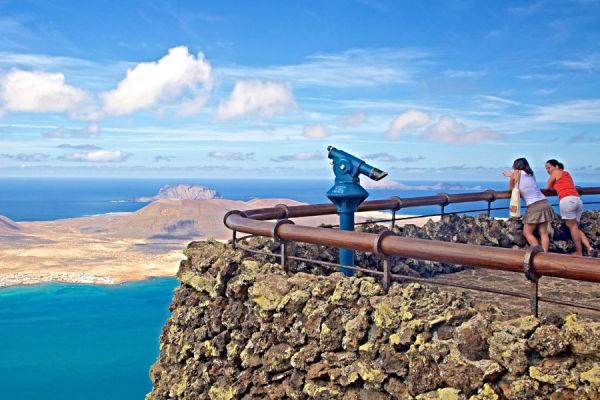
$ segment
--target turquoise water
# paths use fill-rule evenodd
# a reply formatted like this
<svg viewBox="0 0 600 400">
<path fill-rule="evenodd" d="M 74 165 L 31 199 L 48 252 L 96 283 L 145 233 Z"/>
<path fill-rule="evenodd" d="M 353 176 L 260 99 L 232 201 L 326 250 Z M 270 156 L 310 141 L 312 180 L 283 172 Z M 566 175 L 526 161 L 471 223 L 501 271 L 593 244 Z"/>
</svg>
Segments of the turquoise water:
<svg viewBox="0 0 600 400">
<path fill-rule="evenodd" d="M 170 278 L 111 286 L 48 284 L 0 289 L 0 400 L 56 399 L 61 400 L 79 399 L 96 400 L 142 399 L 151 388 L 148 371 L 158 355 L 160 330 L 169 314 L 168 307 L 177 280 Z M 157 179 L 135 180 L 83 179 L 31 179 L 1 178 L 0 183 L 0 214 L 17 221 L 48 220 L 111 212 L 135 211 L 146 204 L 129 201 L 138 197 L 155 195 L 162 185 L 182 183 L 201 184 L 215 189 L 225 198 L 243 200 L 259 197 L 284 197 L 310 203 L 326 203 L 325 193 L 333 183 L 325 180 L 175 180 Z M 434 195 L 440 190 L 370 190 L 372 199 Z M 446 207 L 447 212 L 486 207 L 485 201 L 474 204 L 457 204 Z M 470 182 L 469 186 L 505 190 L 506 182 Z M 441 208 L 432 206 L 409 209 L 407 213 L 437 213 Z M 493 214 L 505 218 L 507 210 L 499 210 Z M 493 204 L 500 207 L 508 205 L 506 200 Z M 585 199 L 600 201 L 598 195 Z M 416 185 L 428 182 L 411 182 Z"/>
<path fill-rule="evenodd" d="M 169 314 L 168 307 L 177 281 L 173 278 L 163 278 L 114 286 L 50 284 L 0 289 L 0 398 L 9 400 L 50 399 L 74 400 L 115 399 L 142 399 L 151 388 L 149 370 L 159 354 L 159 337 L 161 328 Z"/>
</svg>

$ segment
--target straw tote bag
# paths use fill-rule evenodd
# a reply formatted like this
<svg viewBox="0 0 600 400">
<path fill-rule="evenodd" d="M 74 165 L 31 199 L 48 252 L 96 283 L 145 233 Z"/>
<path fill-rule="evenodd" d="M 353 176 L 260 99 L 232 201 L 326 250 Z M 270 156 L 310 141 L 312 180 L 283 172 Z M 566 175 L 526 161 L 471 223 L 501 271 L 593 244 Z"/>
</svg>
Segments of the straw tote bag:
<svg viewBox="0 0 600 400">
<path fill-rule="evenodd" d="M 521 207 L 520 194 L 519 185 L 520 181 L 521 171 L 516 171 L 518 172 L 515 178 L 515 186 L 512 191 L 510 201 L 509 213 L 510 217 L 521 217 Z"/>
</svg>

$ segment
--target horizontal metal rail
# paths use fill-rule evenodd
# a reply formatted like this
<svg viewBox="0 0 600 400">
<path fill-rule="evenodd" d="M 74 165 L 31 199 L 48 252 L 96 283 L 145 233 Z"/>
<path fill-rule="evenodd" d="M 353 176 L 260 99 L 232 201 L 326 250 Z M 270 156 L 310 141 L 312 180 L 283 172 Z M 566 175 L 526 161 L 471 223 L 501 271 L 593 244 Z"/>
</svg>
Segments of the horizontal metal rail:
<svg viewBox="0 0 600 400">
<path fill-rule="evenodd" d="M 523 262 L 528 251 L 521 249 L 511 249 L 445 242 L 396 236 L 391 235 L 380 238 L 380 234 L 361 232 L 342 231 L 334 229 L 309 227 L 287 223 L 253 220 L 234 213 L 227 216 L 226 223 L 227 227 L 236 231 L 274 238 L 278 240 L 296 241 L 335 247 L 340 247 L 389 256 L 398 256 L 416 259 L 442 262 L 516 272 L 523 272 Z M 600 283 L 600 259 L 596 258 L 542 252 L 535 255 L 534 268 L 538 275 L 580 280 Z"/>
<path fill-rule="evenodd" d="M 398 210 L 402 209 L 434 205 L 443 206 L 450 204 L 465 203 L 481 201 L 491 202 L 501 199 L 510 199 L 510 191 L 500 191 L 488 190 L 481 192 L 454 194 L 439 193 L 438 195 L 406 198 L 394 197 L 389 199 L 365 201 L 358 207 L 357 212 L 370 211 Z M 336 206 L 332 204 L 313 204 L 309 205 L 292 206 L 280 205 L 273 207 L 248 210 L 241 212 L 245 217 L 257 220 L 265 220 L 284 219 L 337 214 Z M 586 187 L 577 189 L 581 195 L 596 195 L 600 194 L 600 187 Z M 547 196 L 556 196 L 556 192 L 552 190 L 541 190 Z"/>
<path fill-rule="evenodd" d="M 240 211 L 229 211 L 224 218 L 225 225 L 233 231 L 233 246 L 237 244 L 236 235 L 238 231 L 254 236 L 270 237 L 282 243 L 280 255 L 242 248 L 250 252 L 280 257 L 287 272 L 286 258 L 339 268 L 338 264 L 300 258 L 286 255 L 286 241 L 294 241 L 374 253 L 384 259 L 384 272 L 357 267 L 344 266 L 344 268 L 382 276 L 385 290 L 389 285 L 389 281 L 401 279 L 427 282 L 522 297 L 528 296 L 508 291 L 471 286 L 437 280 L 396 275 L 389 272 L 389 256 L 395 256 L 507 271 L 524 273 L 531 283 L 530 300 L 533 314 L 537 316 L 537 301 L 542 301 L 585 308 L 600 311 L 598 307 L 538 296 L 537 280 L 541 276 L 547 276 L 600 283 L 600 259 L 580 256 L 541 252 L 537 249 L 511 249 L 445 242 L 396 236 L 387 231 L 379 234 L 295 225 L 289 218 L 294 218 L 338 214 L 334 204 L 321 204 L 294 206 L 279 204 L 274 207 Z M 444 215 L 444 207 L 449 204 L 488 201 L 488 209 L 460 211 L 459 212 L 489 211 L 501 208 L 491 208 L 491 203 L 499 199 L 510 199 L 510 192 L 488 190 L 483 192 L 452 194 L 441 193 L 437 195 L 407 198 L 393 197 L 389 199 L 362 202 L 356 212 L 392 210 L 392 219 L 372 222 L 392 222 L 392 227 L 397 220 L 415 218 L 411 217 L 396 218 L 396 213 L 399 209 L 435 205 L 442 207 L 442 213 L 422 216 Z M 581 195 L 600 195 L 600 187 L 577 188 Z M 556 192 L 543 189 L 545 196 L 555 196 Z"/>
<path fill-rule="evenodd" d="M 425 278 L 399 274 L 390 274 L 391 279 L 395 281 L 408 281 L 471 290 L 497 294 L 521 298 L 526 299 L 530 299 L 530 294 L 508 290 L 497 289 L 484 286 L 453 282 L 447 279 L 433 278 Z M 287 260 L 294 260 L 329 267 L 336 270 L 343 268 L 361 272 L 372 275 L 383 276 L 384 272 L 377 270 L 369 269 L 353 266 L 344 266 L 340 264 L 318 260 L 294 256 L 287 256 Z M 536 298 L 542 302 L 585 309 L 593 311 L 600 312 L 600 306 L 577 302 L 563 300 L 551 297 L 539 296 Z M 263 255 L 268 257 L 281 258 L 280 254 L 269 252 L 256 250 L 245 246 L 238 246 L 236 247 L 250 253 Z"/>
</svg>

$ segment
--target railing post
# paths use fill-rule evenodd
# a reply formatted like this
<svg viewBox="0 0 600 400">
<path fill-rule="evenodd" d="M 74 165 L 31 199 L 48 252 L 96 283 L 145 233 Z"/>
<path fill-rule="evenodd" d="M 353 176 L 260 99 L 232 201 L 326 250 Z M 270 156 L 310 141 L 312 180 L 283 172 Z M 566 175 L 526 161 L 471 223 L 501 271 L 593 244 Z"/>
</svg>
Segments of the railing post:
<svg viewBox="0 0 600 400">
<path fill-rule="evenodd" d="M 237 231 L 235 230 L 233 230 L 232 233 L 232 248 L 235 249 L 236 249 L 236 245 L 237 241 L 236 235 Z"/>
<path fill-rule="evenodd" d="M 387 294 L 390 286 L 391 281 L 390 262 L 390 257 L 386 255 L 383 259 L 383 269 L 382 286 L 385 294 Z"/>
<path fill-rule="evenodd" d="M 382 251 L 381 244 L 384 239 L 389 236 L 396 236 L 391 230 L 386 230 L 377 235 L 373 243 L 372 253 L 382 258 L 383 260 L 383 275 L 381 284 L 384 291 L 387 295 L 390 285 L 391 279 L 391 274 L 390 257 Z"/>
<path fill-rule="evenodd" d="M 444 198 L 444 202 L 440 204 L 441 208 L 441 217 L 443 218 L 445 214 L 445 206 L 449 204 L 450 200 L 448 194 L 442 192 L 438 194 L 438 196 Z"/>
<path fill-rule="evenodd" d="M 392 210 L 392 222 L 391 226 L 392 230 L 394 229 L 396 221 L 396 210 L 394 210 L 396 209 Z"/>
<path fill-rule="evenodd" d="M 490 217 L 491 217 L 491 209 L 492 201 L 493 203 L 496 199 L 496 193 L 494 190 L 490 189 L 486 190 L 485 193 L 489 193 L 489 194 L 491 198 L 486 201 L 488 202 L 487 209 L 487 216 Z"/>
<path fill-rule="evenodd" d="M 542 247 L 538 245 L 528 248 L 525 254 L 523 264 L 523 269 L 526 277 L 530 282 L 530 302 L 531 314 L 537 318 L 538 316 L 538 283 L 540 275 L 535 272 L 534 265 L 534 256 L 538 253 L 544 251 Z"/>
<path fill-rule="evenodd" d="M 288 270 L 287 264 L 286 245 L 286 241 L 281 238 L 278 233 L 278 230 L 281 225 L 290 224 L 294 224 L 294 222 L 290 220 L 286 219 L 279 219 L 275 224 L 272 229 L 272 236 L 274 241 L 280 244 L 280 251 L 281 265 L 283 270 L 287 273 L 287 268 Z M 286 213 L 287 215 L 287 210 Z"/>
<path fill-rule="evenodd" d="M 283 270 L 287 275 L 288 271 L 287 254 L 287 245 L 285 241 L 281 241 L 280 244 L 280 249 L 281 265 Z"/>
</svg>

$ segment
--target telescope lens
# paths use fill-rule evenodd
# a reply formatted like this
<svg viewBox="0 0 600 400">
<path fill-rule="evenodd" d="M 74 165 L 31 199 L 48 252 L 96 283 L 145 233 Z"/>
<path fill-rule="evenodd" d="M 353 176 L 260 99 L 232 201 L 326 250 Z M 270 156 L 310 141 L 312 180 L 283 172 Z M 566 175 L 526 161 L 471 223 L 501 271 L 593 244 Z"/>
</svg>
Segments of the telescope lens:
<svg viewBox="0 0 600 400">
<path fill-rule="evenodd" d="M 376 181 L 378 181 L 382 179 L 388 175 L 388 173 L 376 168 L 373 168 L 368 176 L 372 179 Z"/>
</svg>

